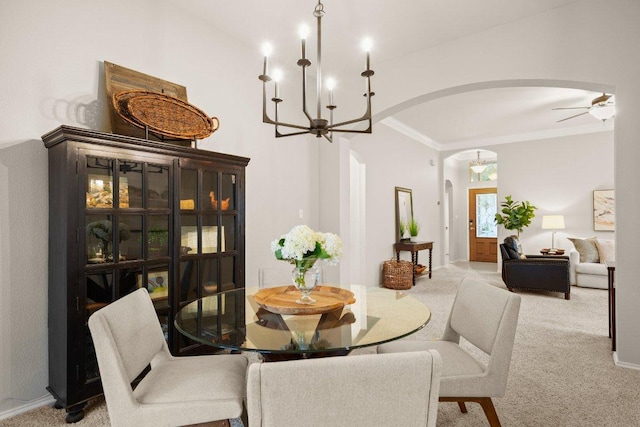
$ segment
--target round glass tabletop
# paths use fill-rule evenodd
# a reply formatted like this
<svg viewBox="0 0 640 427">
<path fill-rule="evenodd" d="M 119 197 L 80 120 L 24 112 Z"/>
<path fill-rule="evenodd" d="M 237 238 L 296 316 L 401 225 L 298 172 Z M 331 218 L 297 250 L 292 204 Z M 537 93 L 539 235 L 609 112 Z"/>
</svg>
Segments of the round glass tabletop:
<svg viewBox="0 0 640 427">
<path fill-rule="evenodd" d="M 303 315 L 290 315 L 273 313 L 263 308 L 255 302 L 253 296 L 257 288 L 236 289 L 196 300 L 183 307 L 175 317 L 175 325 L 179 332 L 197 342 L 220 348 L 260 352 L 264 355 L 289 355 L 318 356 L 326 354 L 346 354 L 352 349 L 376 345 L 404 337 L 417 331 L 427 324 L 431 316 L 430 310 L 421 302 L 404 292 L 382 288 L 357 285 L 344 285 L 340 287 L 352 291 L 356 302 L 323 314 Z"/>
</svg>

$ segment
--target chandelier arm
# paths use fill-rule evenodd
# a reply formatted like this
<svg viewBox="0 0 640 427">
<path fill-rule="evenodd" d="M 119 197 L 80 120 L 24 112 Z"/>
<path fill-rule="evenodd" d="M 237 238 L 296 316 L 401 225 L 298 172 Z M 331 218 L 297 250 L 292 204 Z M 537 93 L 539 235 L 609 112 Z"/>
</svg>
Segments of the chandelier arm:
<svg viewBox="0 0 640 427">
<path fill-rule="evenodd" d="M 265 110 L 263 113 L 263 123 L 272 124 L 272 125 L 281 126 L 305 130 L 307 132 L 302 132 L 305 133 L 309 133 L 310 129 L 311 128 L 299 125 L 286 123 L 285 122 L 275 121 L 268 116 L 268 115 Z"/>
<path fill-rule="evenodd" d="M 364 114 L 359 118 L 342 122 L 328 126 L 328 129 L 333 129 L 337 131 L 336 127 L 354 123 L 357 123 L 362 121 L 369 120 L 369 129 L 371 129 L 371 100 L 370 83 L 369 79 L 371 78 L 367 77 L 367 88 L 368 92 L 365 94 L 367 99 L 366 104 L 366 110 Z"/>
<path fill-rule="evenodd" d="M 368 128 L 363 130 L 345 129 L 334 129 L 332 130 L 336 132 L 347 133 L 369 134 L 372 133 L 372 128 L 370 123 L 368 127 Z"/>
<path fill-rule="evenodd" d="M 274 127 L 274 134 L 277 139 L 279 133 L 280 133 L 278 128 L 279 114 L 278 115 L 279 107 L 279 103 L 278 101 L 274 99 L 274 101 L 275 121 L 276 123 Z"/>
<path fill-rule="evenodd" d="M 307 86 L 306 79 L 306 67 L 304 64 L 302 67 L 302 86 L 303 91 L 302 96 L 302 101 L 303 105 L 302 106 L 303 112 L 308 119 L 311 125 L 313 120 L 311 116 L 309 114 L 307 108 L 306 90 Z"/>
<path fill-rule="evenodd" d="M 266 81 L 263 81 L 263 123 L 267 123 L 272 124 L 274 123 L 269 117 L 267 113 L 266 91 Z"/>
<path fill-rule="evenodd" d="M 294 136 L 298 135 L 309 134 L 310 133 L 307 129 L 307 131 L 298 132 L 294 132 L 286 134 L 283 134 L 278 131 L 276 131 L 276 137 L 283 137 Z"/>
<path fill-rule="evenodd" d="M 338 131 L 335 128 L 346 125 L 359 122 L 366 121 L 366 120 L 371 121 L 371 119 L 370 112 L 366 112 L 362 117 L 355 119 L 342 122 L 335 124 L 330 125 L 326 128 L 331 129 Z"/>
<path fill-rule="evenodd" d="M 310 128 L 304 126 L 282 122 L 272 121 L 274 120 L 269 119 L 270 121 L 264 123 L 272 124 L 277 126 L 281 126 L 291 128 L 304 130 L 306 131 L 302 133 L 310 133 Z"/>
<path fill-rule="evenodd" d="M 323 135 L 325 139 L 327 139 L 331 144 L 333 141 L 332 136 L 333 135 L 329 136 L 326 134 L 324 135 Z"/>
<path fill-rule="evenodd" d="M 300 129 L 307 130 L 301 133 L 309 133 L 309 127 L 282 122 L 278 121 L 277 116 L 277 102 L 276 105 L 276 120 L 271 119 L 268 114 L 266 104 L 267 103 L 266 98 L 266 82 L 263 82 L 263 123 L 271 124 L 276 126 L 281 126 Z"/>
</svg>

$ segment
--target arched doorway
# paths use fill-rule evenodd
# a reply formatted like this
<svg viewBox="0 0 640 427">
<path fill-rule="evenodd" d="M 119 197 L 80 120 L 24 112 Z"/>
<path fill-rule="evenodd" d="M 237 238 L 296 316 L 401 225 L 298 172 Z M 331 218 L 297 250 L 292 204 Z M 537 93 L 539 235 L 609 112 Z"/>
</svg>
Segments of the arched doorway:
<svg viewBox="0 0 640 427">
<path fill-rule="evenodd" d="M 497 245 L 495 229 L 493 233 L 488 232 L 487 226 L 489 226 L 497 208 L 497 153 L 487 150 L 470 149 L 461 151 L 451 154 L 443 159 L 444 200 L 443 207 L 443 222 L 444 236 L 443 247 L 445 258 L 449 262 L 460 260 L 476 260 L 488 262 L 496 262 L 497 254 Z M 476 158 L 478 151 L 480 155 L 491 167 L 482 174 L 473 173 L 469 168 L 470 162 Z M 483 247 L 478 246 L 478 241 L 484 243 L 492 242 L 490 248 L 492 256 L 476 257 L 473 250 L 487 252 L 487 246 Z M 479 196 L 481 205 L 476 202 Z M 492 206 L 488 206 L 487 202 L 492 202 Z M 492 194 L 487 201 L 487 194 Z"/>
</svg>

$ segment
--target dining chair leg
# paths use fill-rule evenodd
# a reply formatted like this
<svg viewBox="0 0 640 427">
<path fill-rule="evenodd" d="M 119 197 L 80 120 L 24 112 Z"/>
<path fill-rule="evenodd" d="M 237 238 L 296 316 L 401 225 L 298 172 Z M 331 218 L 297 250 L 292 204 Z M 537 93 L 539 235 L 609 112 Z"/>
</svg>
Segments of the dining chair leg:
<svg viewBox="0 0 640 427">
<path fill-rule="evenodd" d="M 480 398 L 478 402 L 482 407 L 491 427 L 500 427 L 501 425 L 497 414 L 491 398 L 487 397 L 485 398 Z"/>
<path fill-rule="evenodd" d="M 487 397 L 440 397 L 439 400 L 441 402 L 456 402 L 459 406 L 462 413 L 467 413 L 465 402 L 474 402 L 480 404 L 491 427 L 501 427 L 499 419 L 491 398 Z"/>
</svg>

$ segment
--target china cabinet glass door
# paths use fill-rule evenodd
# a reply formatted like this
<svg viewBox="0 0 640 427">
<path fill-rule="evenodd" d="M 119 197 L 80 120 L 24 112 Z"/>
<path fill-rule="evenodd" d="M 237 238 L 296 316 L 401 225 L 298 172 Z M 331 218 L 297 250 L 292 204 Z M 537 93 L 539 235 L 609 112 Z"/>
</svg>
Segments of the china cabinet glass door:
<svg viewBox="0 0 640 427">
<path fill-rule="evenodd" d="M 191 161 L 181 168 L 179 174 L 180 220 L 180 247 L 179 280 L 178 287 L 180 291 L 179 308 L 197 299 L 239 287 L 236 266 L 238 253 L 237 206 L 238 191 L 236 175 L 202 167 Z M 186 349 L 195 343 L 181 337 L 180 349 Z"/>
<path fill-rule="evenodd" d="M 170 308 L 169 292 L 172 277 L 171 264 L 172 184 L 172 165 L 120 157 L 100 157 L 88 154 L 80 157 L 81 169 L 79 176 L 87 182 L 80 182 L 85 194 L 83 225 L 84 233 L 80 240 L 81 258 L 85 260 L 82 271 L 86 304 L 85 311 L 87 320 L 92 313 L 113 301 L 140 288 L 147 289 L 156 309 L 167 340 L 169 340 Z M 89 331 L 85 326 L 86 361 L 85 370 L 86 382 L 99 377 Z"/>
</svg>

